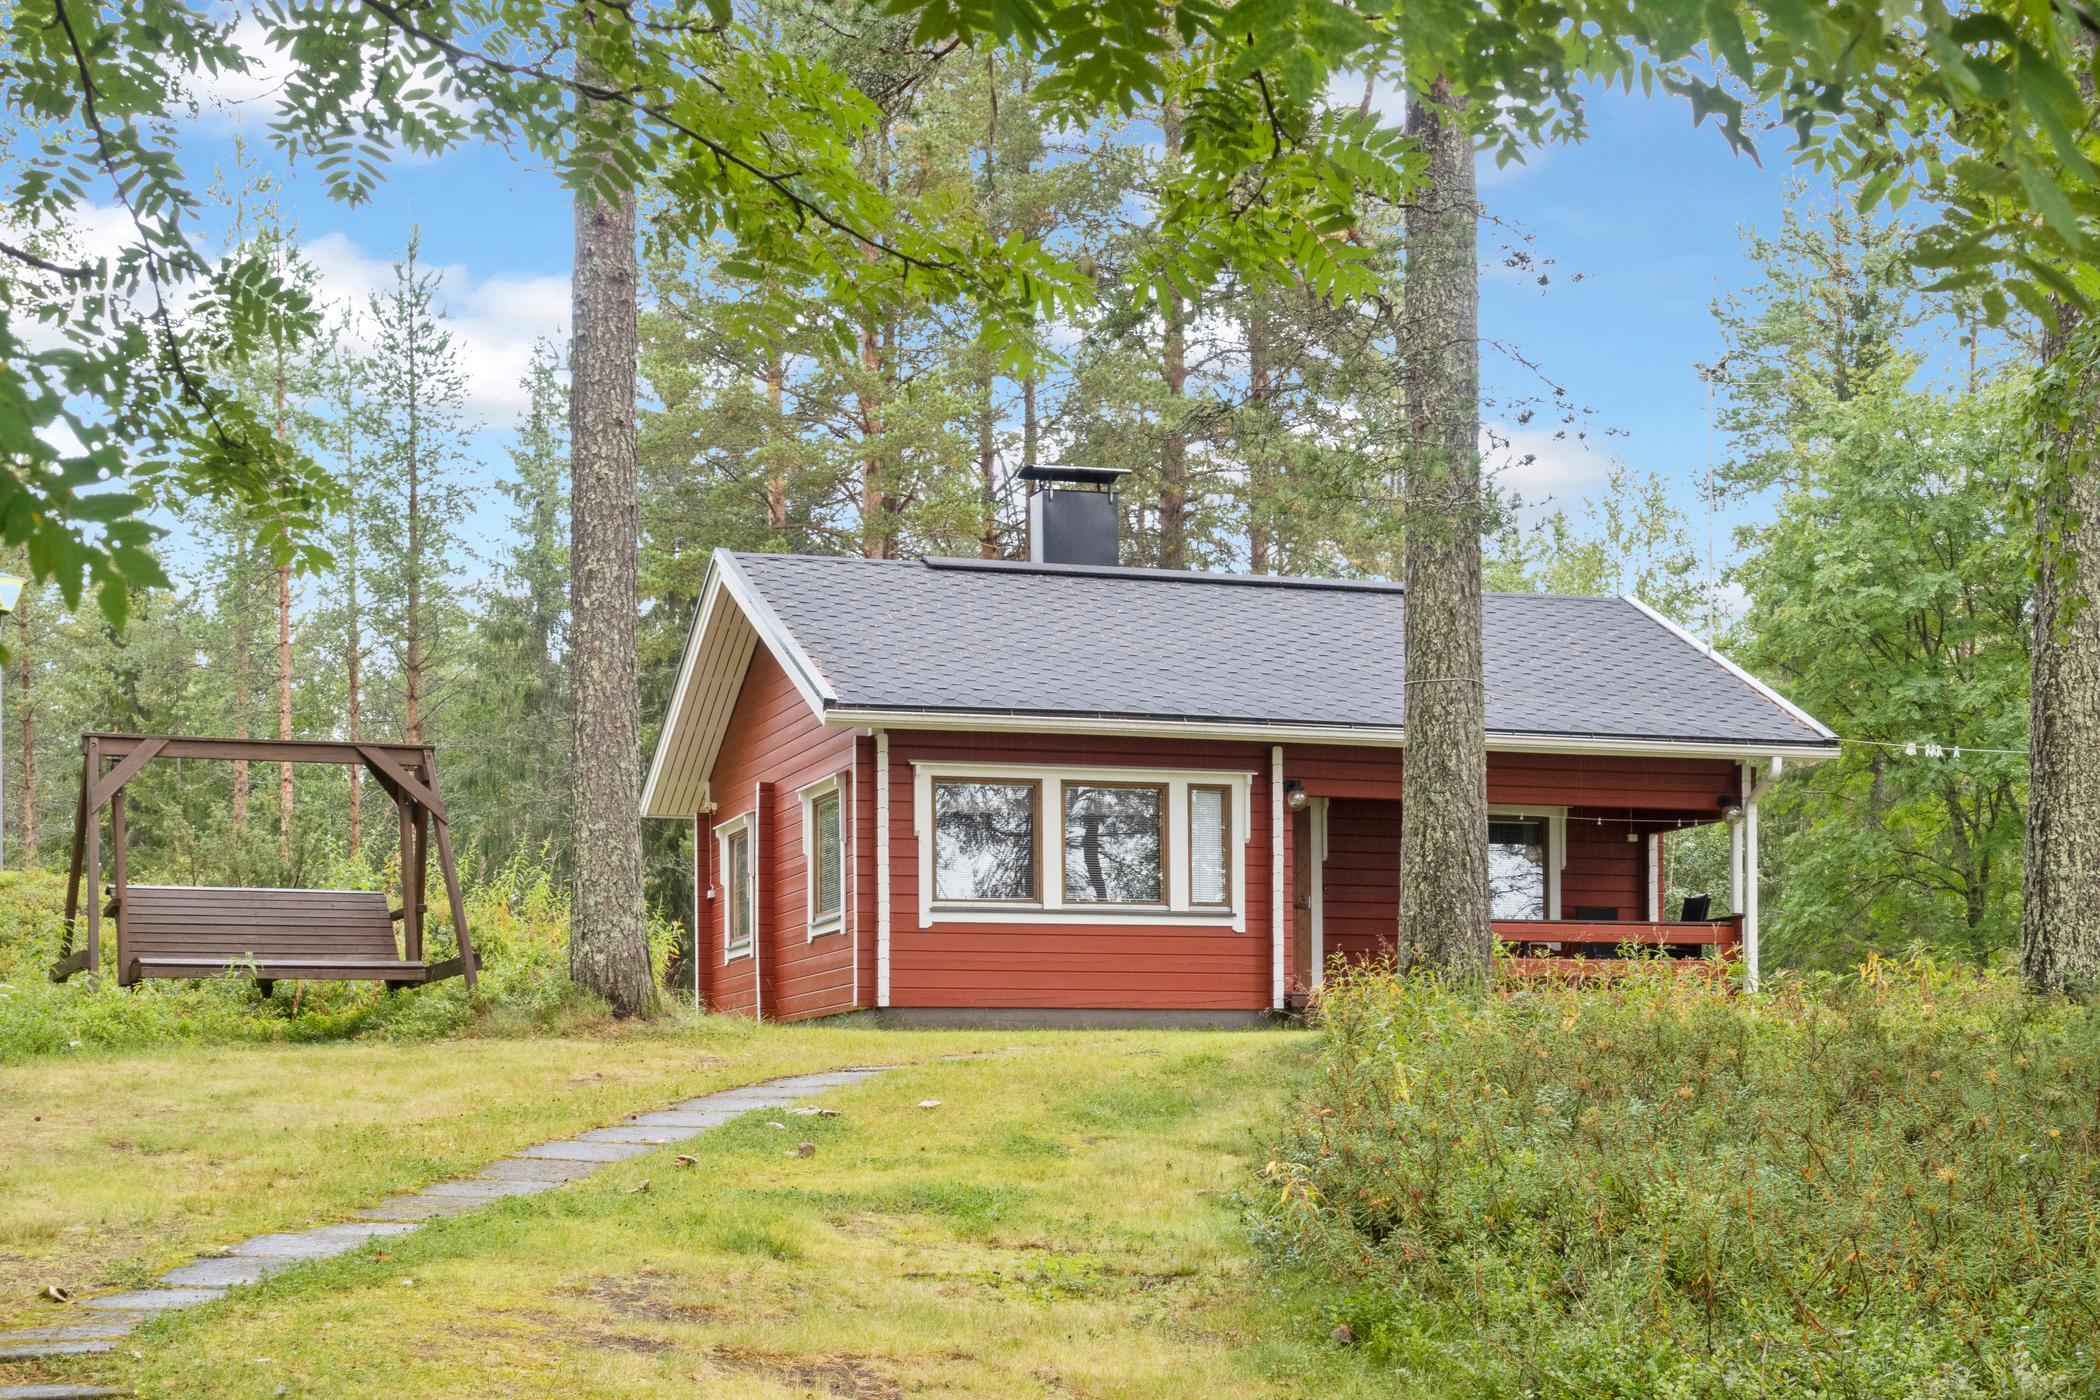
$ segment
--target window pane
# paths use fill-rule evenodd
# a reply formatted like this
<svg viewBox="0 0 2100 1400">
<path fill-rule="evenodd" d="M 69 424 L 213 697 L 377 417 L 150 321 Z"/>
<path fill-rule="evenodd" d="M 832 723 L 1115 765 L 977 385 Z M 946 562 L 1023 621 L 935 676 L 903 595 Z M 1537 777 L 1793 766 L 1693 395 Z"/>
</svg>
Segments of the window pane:
<svg viewBox="0 0 2100 1400">
<path fill-rule="evenodd" d="M 1163 903 L 1162 836 L 1162 790 L 1155 787 L 1090 787 L 1067 785 L 1064 789 L 1064 881 L 1067 900 L 1137 903 Z"/>
<path fill-rule="evenodd" d="M 813 918 L 838 915 L 842 907 L 842 841 L 840 796 L 835 792 L 819 798 L 811 805 L 811 818 L 815 825 L 812 844 L 813 860 Z"/>
<path fill-rule="evenodd" d="M 1030 900 L 1036 898 L 1036 788 L 1033 784 L 942 782 L 934 786 L 935 868 L 935 897 L 942 900 Z"/>
<path fill-rule="evenodd" d="M 1227 868 L 1226 791 L 1214 788 L 1193 788 L 1190 794 L 1190 900 L 1198 904 L 1224 904 L 1229 898 Z"/>
<path fill-rule="evenodd" d="M 728 866 L 729 902 L 728 945 L 738 948 L 749 942 L 752 934 L 752 911 L 750 897 L 750 844 L 748 832 L 741 831 L 730 837 Z"/>
<path fill-rule="evenodd" d="M 1546 823 L 1542 820 L 1497 820 L 1489 822 L 1488 871 L 1493 919 L 1537 920 L 1546 918 Z"/>
</svg>

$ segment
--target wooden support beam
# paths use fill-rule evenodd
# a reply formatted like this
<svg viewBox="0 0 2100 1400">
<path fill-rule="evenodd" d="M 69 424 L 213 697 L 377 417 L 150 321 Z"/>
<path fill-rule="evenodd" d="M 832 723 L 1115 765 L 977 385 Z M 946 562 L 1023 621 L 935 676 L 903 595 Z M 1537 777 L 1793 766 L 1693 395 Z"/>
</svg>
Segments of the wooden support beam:
<svg viewBox="0 0 2100 1400">
<path fill-rule="evenodd" d="M 399 853 L 401 871 L 403 920 L 402 929 L 404 958 L 412 961 L 421 959 L 422 892 L 420 886 L 421 864 L 417 847 L 415 822 L 411 812 L 412 804 L 404 798 L 396 800 L 400 831 Z"/>
<path fill-rule="evenodd" d="M 454 852 L 449 833 L 449 823 L 439 819 L 436 829 L 440 869 L 454 926 L 460 962 L 468 990 L 473 991 L 476 984 L 477 965 L 472 950 Z M 428 775 L 436 798 L 437 773 L 434 753 L 425 749 L 423 756 L 424 772 Z"/>
<path fill-rule="evenodd" d="M 418 779 L 393 755 L 376 746 L 359 744 L 357 748 L 373 771 L 385 782 L 389 782 L 442 823 L 447 820 L 442 800 L 434 790 Z M 435 762 L 427 751 L 423 751 L 422 760 L 425 775 L 435 780 Z"/>
<path fill-rule="evenodd" d="M 86 884 L 87 908 L 86 949 L 91 967 L 99 967 L 101 919 L 102 914 L 100 833 L 101 823 L 97 809 L 84 805 L 82 813 L 85 827 L 83 849 L 78 858 L 82 878 Z M 86 744 L 83 801 L 88 801 L 89 791 L 85 786 L 99 779 L 102 760 L 98 741 L 91 737 Z M 128 970 L 120 964 L 118 971 L 120 984 L 129 985 Z"/>
<path fill-rule="evenodd" d="M 117 760 L 109 772 L 96 778 L 88 800 L 88 808 L 90 816 L 100 811 L 130 779 L 165 747 L 166 741 L 157 737 L 147 739 Z"/>
<path fill-rule="evenodd" d="M 111 835 L 114 896 L 111 906 L 115 921 L 118 967 L 128 969 L 131 964 L 127 942 L 128 915 L 126 910 L 128 879 L 127 834 L 124 797 L 119 786 L 109 797 L 109 816 Z"/>
</svg>

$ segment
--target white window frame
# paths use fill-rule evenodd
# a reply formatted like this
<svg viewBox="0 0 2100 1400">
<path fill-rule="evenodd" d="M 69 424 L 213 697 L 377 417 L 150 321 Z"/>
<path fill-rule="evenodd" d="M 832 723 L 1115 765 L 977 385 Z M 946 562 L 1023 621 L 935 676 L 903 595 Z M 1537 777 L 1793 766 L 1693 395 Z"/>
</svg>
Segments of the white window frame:
<svg viewBox="0 0 2100 1400">
<path fill-rule="evenodd" d="M 1080 925 L 1226 928 L 1246 932 L 1246 848 L 1251 835 L 1251 772 L 1203 769 L 914 761 L 913 817 L 918 859 L 919 928 L 947 924 Z M 1038 784 L 1037 837 L 1043 857 L 1036 900 L 984 902 L 935 900 L 934 895 L 933 785 L 937 781 L 1028 781 Z M 1122 904 L 1064 900 L 1064 785 L 1081 786 L 1097 784 L 1144 784 L 1165 787 L 1166 903 Z M 1225 905 L 1197 905 L 1190 901 L 1189 787 L 1222 787 L 1230 793 L 1231 838 L 1227 861 L 1229 897 Z"/>
<path fill-rule="evenodd" d="M 718 847 L 718 867 L 725 896 L 722 906 L 724 933 L 723 964 L 754 956 L 760 933 L 757 899 L 759 857 L 756 839 L 756 824 L 751 813 L 746 813 L 720 823 L 716 828 Z M 734 867 L 730 855 L 730 842 L 741 836 L 747 840 L 746 886 L 741 896 L 751 913 L 751 933 L 742 944 L 732 943 L 735 893 L 730 886 Z"/>
<path fill-rule="evenodd" d="M 1566 829 L 1568 818 L 1566 806 L 1503 804 L 1489 804 L 1488 813 L 1491 820 L 1498 817 L 1511 817 L 1545 821 L 1547 830 L 1546 874 L 1547 878 L 1545 923 L 1561 921 L 1561 895 L 1562 875 L 1566 860 Z"/>
<path fill-rule="evenodd" d="M 798 790 L 801 807 L 801 839 L 805 868 L 805 910 L 808 942 L 830 934 L 843 932 L 845 910 L 848 898 L 846 871 L 849 833 L 842 780 L 840 774 L 834 774 Z M 815 812 L 818 801 L 833 794 L 838 796 L 840 883 L 839 908 L 828 915 L 819 916 L 817 909 Z"/>
</svg>

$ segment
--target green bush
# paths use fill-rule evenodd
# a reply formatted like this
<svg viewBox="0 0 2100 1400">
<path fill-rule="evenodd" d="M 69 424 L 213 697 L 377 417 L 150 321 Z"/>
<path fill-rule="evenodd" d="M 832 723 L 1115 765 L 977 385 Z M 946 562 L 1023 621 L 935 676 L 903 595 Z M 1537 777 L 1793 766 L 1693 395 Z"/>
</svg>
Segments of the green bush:
<svg viewBox="0 0 2100 1400">
<path fill-rule="evenodd" d="M 479 1034 L 518 1034 L 577 1028 L 605 1018 L 603 1005 L 577 992 L 567 977 L 568 897 L 543 866 L 520 857 L 464 891 L 468 926 L 480 963 L 479 985 L 471 997 L 459 978 L 392 994 L 373 982 L 280 983 L 264 998 L 249 978 L 231 975 L 195 982 L 154 981 L 123 989 L 115 984 L 114 932 L 105 925 L 103 974 L 50 983 L 47 970 L 59 957 L 63 937 L 64 877 L 50 872 L 0 872 L 0 1061 L 36 1055 L 181 1042 L 216 1043 L 324 1040 L 366 1036 L 412 1039 Z M 343 888 L 384 888 L 390 872 L 351 865 L 328 872 L 324 883 Z M 660 972 L 679 936 L 677 928 L 653 917 L 650 934 L 652 957 Z M 438 961 L 457 952 L 447 919 L 433 918 L 428 933 L 428 956 Z"/>
<path fill-rule="evenodd" d="M 1324 1042 L 1315 1075 L 1273 1150 L 1250 1208 L 1258 1241 L 1272 1265 L 1330 1299 L 1332 1319 L 1426 1394 L 1576 1396 L 1842 1395 L 1846 1396 L 2089 1395 L 2100 1385 L 2100 1223 L 2095 1196 L 2100 1107 L 2100 1017 L 2092 1009 L 2024 996 L 2011 978 L 1918 961 L 1872 962 L 1850 977 L 1780 978 L 1759 998 L 1649 969 L 1608 990 L 1534 987 L 1484 994 L 1372 973 L 1332 983 L 1319 1010 Z"/>
</svg>

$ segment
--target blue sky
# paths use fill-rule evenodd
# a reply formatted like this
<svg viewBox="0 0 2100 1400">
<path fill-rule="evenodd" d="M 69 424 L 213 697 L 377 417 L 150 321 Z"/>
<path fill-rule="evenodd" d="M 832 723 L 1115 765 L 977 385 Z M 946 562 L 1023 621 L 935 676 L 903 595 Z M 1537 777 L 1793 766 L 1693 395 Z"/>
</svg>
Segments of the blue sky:
<svg viewBox="0 0 2100 1400">
<path fill-rule="evenodd" d="M 1773 143 L 1761 165 L 1731 154 L 1713 127 L 1694 128 L 1683 102 L 1600 91 L 1592 96 L 1590 140 L 1536 152 L 1528 163 L 1499 170 L 1483 162 L 1480 189 L 1492 221 L 1483 227 L 1483 335 L 1527 357 L 1587 409 L 1588 443 L 1557 439 L 1551 413 L 1521 430 L 1502 423 L 1516 450 L 1538 459 L 1504 478 L 1528 498 L 1575 506 L 1617 456 L 1639 471 L 1663 475 L 1703 536 L 1708 403 L 1695 366 L 1719 353 L 1710 301 L 1750 278 L 1739 231 L 1776 225 L 1791 167 L 1786 151 Z M 474 445 L 488 468 L 500 470 L 506 431 L 521 402 L 515 386 L 535 336 L 564 334 L 571 233 L 567 195 L 550 176 L 488 148 L 467 148 L 437 161 L 398 164 L 372 203 L 354 210 L 326 200 L 310 171 L 288 171 L 287 202 L 332 294 L 356 298 L 382 284 L 412 225 L 422 226 L 425 262 L 443 268 L 447 304 L 468 360 L 473 412 L 490 425 Z M 191 160 L 200 180 L 212 162 L 230 162 L 235 129 L 259 143 L 267 113 L 267 83 L 243 80 L 194 134 Z M 1490 343 L 1483 358 L 1490 422 L 1504 421 L 1511 400 L 1536 392 L 1535 375 Z M 1499 265 L 1508 246 L 1521 246 L 1551 274 L 1549 289 Z M 1729 531 L 1756 506 L 1724 511 L 1715 530 L 1725 556 Z M 496 529 L 501 510 L 490 503 L 478 523 L 483 536 Z"/>
</svg>

